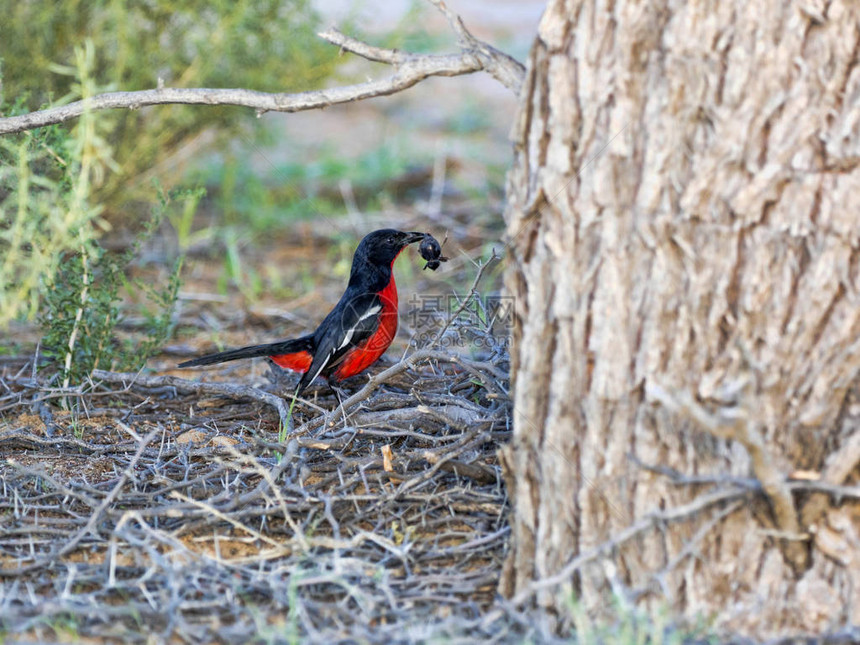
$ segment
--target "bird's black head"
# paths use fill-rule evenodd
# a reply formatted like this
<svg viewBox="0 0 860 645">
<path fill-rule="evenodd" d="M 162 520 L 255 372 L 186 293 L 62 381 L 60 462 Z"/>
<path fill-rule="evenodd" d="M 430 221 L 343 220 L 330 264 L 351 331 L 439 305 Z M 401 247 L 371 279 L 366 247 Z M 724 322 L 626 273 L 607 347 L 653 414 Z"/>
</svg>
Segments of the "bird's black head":
<svg viewBox="0 0 860 645">
<path fill-rule="evenodd" d="M 380 229 L 365 236 L 359 245 L 354 258 L 353 268 L 355 269 L 357 262 L 366 261 L 378 266 L 390 267 L 400 252 L 408 245 L 415 242 L 420 242 L 424 237 L 424 233 L 414 232 L 404 232 L 392 229 Z"/>
</svg>

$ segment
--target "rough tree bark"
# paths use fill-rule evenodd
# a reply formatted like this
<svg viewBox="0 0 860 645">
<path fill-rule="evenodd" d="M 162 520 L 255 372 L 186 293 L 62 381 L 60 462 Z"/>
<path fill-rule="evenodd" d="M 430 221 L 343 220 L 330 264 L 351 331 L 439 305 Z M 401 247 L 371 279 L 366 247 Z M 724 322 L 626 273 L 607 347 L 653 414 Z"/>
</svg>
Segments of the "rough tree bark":
<svg viewBox="0 0 860 645">
<path fill-rule="evenodd" d="M 508 186 L 507 230 L 512 248 L 506 284 L 517 304 L 512 370 L 515 396 L 514 441 L 500 453 L 514 507 L 512 545 L 501 583 L 502 592 L 563 611 L 569 592 L 598 615 L 609 599 L 669 605 L 687 616 L 714 617 L 717 627 L 759 636 L 830 629 L 860 621 L 860 506 L 854 501 L 788 491 L 785 479 L 798 470 L 813 471 L 832 484 L 856 484 L 860 476 L 860 428 L 854 390 L 860 359 L 860 6 L 852 2 L 726 2 L 550 0 L 530 58 L 515 132 L 516 155 Z M 664 515 L 721 485 L 712 479 L 755 476 L 765 491 L 732 508 L 718 503 L 677 522 L 653 526 L 578 568 L 565 587 L 535 584 L 654 513 Z M 713 483 L 683 486 L 642 464 L 666 467 Z"/>
</svg>

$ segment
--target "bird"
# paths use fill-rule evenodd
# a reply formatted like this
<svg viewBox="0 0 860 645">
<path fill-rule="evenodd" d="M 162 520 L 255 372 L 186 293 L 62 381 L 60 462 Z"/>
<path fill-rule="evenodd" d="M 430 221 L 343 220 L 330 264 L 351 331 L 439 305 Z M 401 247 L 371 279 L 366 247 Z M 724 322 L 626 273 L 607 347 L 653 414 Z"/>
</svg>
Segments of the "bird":
<svg viewBox="0 0 860 645">
<path fill-rule="evenodd" d="M 295 391 L 296 397 L 315 379 L 321 375 L 329 381 L 340 381 L 364 371 L 381 357 L 393 341 L 398 325 L 398 296 L 393 271 L 394 262 L 402 251 L 410 244 L 424 240 L 429 234 L 388 229 L 380 229 L 367 234 L 360 242 L 354 254 L 348 284 L 338 303 L 311 334 L 273 343 L 248 346 L 206 355 L 178 364 L 179 368 L 211 365 L 239 359 L 266 356 L 279 366 L 302 374 Z"/>
</svg>

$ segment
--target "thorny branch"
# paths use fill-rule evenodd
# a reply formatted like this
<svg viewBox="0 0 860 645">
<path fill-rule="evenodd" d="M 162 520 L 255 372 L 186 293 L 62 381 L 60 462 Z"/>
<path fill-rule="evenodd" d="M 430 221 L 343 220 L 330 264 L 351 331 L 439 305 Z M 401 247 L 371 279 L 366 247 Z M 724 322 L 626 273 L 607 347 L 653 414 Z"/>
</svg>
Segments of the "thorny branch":
<svg viewBox="0 0 860 645">
<path fill-rule="evenodd" d="M 271 406 L 277 410 L 281 423 L 286 424 L 288 417 L 288 409 L 283 399 L 276 395 L 250 386 L 221 383 L 208 383 L 197 381 L 193 381 L 172 376 L 145 376 L 139 373 L 119 373 L 100 370 L 94 370 L 91 377 L 97 381 L 122 385 L 127 389 L 134 387 L 155 389 L 168 388 L 172 389 L 179 393 L 203 395 L 221 395 L 235 398 L 256 400 Z"/>
<path fill-rule="evenodd" d="M 799 573 L 807 567 L 809 553 L 800 540 L 808 539 L 801 530 L 797 510 L 785 479 L 778 471 L 760 433 L 743 405 L 725 405 L 716 414 L 707 410 L 686 391 L 672 393 L 653 383 L 647 386 L 647 396 L 663 405 L 669 411 L 687 416 L 712 435 L 719 438 L 737 441 L 746 449 L 750 457 L 753 471 L 771 505 L 777 527 L 788 539 L 783 540 L 783 552 L 793 568 Z M 745 381 L 737 385 L 735 394 L 742 397 L 748 385 Z"/>
<path fill-rule="evenodd" d="M 663 511 L 657 511 L 642 518 L 613 537 L 576 556 L 556 574 L 533 582 L 510 601 L 516 606 L 525 604 L 539 591 L 569 583 L 575 573 L 586 565 L 612 552 L 632 539 L 655 527 L 674 522 L 685 520 L 718 505 L 737 501 L 751 495 L 750 491 L 733 488 L 715 491 L 698 497 L 687 504 Z"/>
<path fill-rule="evenodd" d="M 635 602 L 643 595 L 650 592 L 654 584 L 665 593 L 665 577 L 684 560 L 694 554 L 698 546 L 717 525 L 734 512 L 742 508 L 744 501 L 758 495 L 766 494 L 763 484 L 755 478 L 745 478 L 722 475 L 704 475 L 688 476 L 666 466 L 645 464 L 631 455 L 632 461 L 640 468 L 668 477 L 674 484 L 690 486 L 712 486 L 710 490 L 679 507 L 656 511 L 642 518 L 616 535 L 575 557 L 562 569 L 554 575 L 534 582 L 510 601 L 514 607 L 524 606 L 540 591 L 569 583 L 575 573 L 587 565 L 609 556 L 620 547 L 647 531 L 670 523 L 688 520 L 711 510 L 712 515 L 695 533 L 684 546 L 662 569 L 651 574 L 649 583 L 642 587 L 625 593 L 629 602 Z M 860 500 L 860 486 L 844 486 L 822 481 L 804 481 L 782 481 L 783 487 L 792 492 L 816 492 L 828 495 L 838 501 L 846 499 Z"/>
<path fill-rule="evenodd" d="M 0 433 L 0 627 L 20 633 L 55 617 L 74 621 L 80 634 L 134 634 L 142 619 L 154 630 L 189 640 L 242 640 L 261 633 L 256 616 L 293 615 L 304 641 L 331 642 L 344 624 L 355 637 L 398 638 L 403 625 L 416 620 L 432 625 L 441 602 L 454 612 L 445 622 L 465 634 L 527 633 L 534 628 L 516 612 L 484 627 L 477 619 L 492 600 L 507 536 L 506 499 L 498 477 L 496 447 L 510 437 L 505 355 L 472 358 L 435 347 L 417 350 L 373 375 L 335 416 L 326 412 L 339 406 L 327 387 L 311 387 L 292 412 L 298 426 L 312 429 L 282 445 L 277 440 L 282 412 L 281 384 L 248 386 L 196 382 L 167 376 L 94 372 L 92 381 L 77 389 L 49 388 L 50 379 L 27 371 L 28 357 L 0 365 L 3 410 Z M 74 399 L 73 409 L 53 414 L 54 436 L 46 436 L 32 410 L 66 393 Z"/>
<path fill-rule="evenodd" d="M 346 399 L 326 417 L 318 417 L 289 433 L 290 439 L 296 439 L 324 425 L 331 426 L 340 418 L 347 419 L 347 412 L 353 409 L 375 392 L 380 385 L 422 361 L 434 360 L 459 365 L 472 375 L 479 376 L 487 388 L 498 392 L 498 387 L 495 383 L 498 379 L 499 373 L 492 374 L 495 378 L 487 378 L 484 374 L 480 362 L 471 360 L 461 355 L 435 349 L 452 324 L 478 295 L 477 288 L 487 269 L 497 261 L 498 257 L 493 249 L 491 256 L 487 261 L 477 263 L 478 269 L 467 296 L 460 305 L 426 346 L 401 359 L 398 363 L 371 378 L 363 388 Z M 486 337 L 489 333 L 484 332 Z"/>
<path fill-rule="evenodd" d="M 407 89 L 432 76 L 455 76 L 486 71 L 514 92 L 518 92 L 525 72 L 522 64 L 474 37 L 464 26 L 461 19 L 450 11 L 442 0 L 429 0 L 444 13 L 457 33 L 461 49 L 460 54 L 442 55 L 415 54 L 375 47 L 349 37 L 332 28 L 317 35 L 344 50 L 374 61 L 394 66 L 394 73 L 383 79 L 347 86 L 297 93 L 270 93 L 245 89 L 199 88 L 171 88 L 161 86 L 148 90 L 104 93 L 81 101 L 17 116 L 0 118 L 0 135 L 21 132 L 78 118 L 86 111 L 126 108 L 134 110 L 149 106 L 172 104 L 231 105 L 255 109 L 259 116 L 267 112 L 294 112 L 324 108 L 329 106 L 393 94 Z"/>
<path fill-rule="evenodd" d="M 134 477 L 133 472 L 142 456 L 146 447 L 155 437 L 159 433 L 152 431 L 141 441 L 138 449 L 123 472 L 119 480 L 114 486 L 110 492 L 92 513 L 87 522 L 82 528 L 73 534 L 69 540 L 42 558 L 29 565 L 10 571 L 0 571 L 0 575 L 21 576 L 52 565 L 59 559 L 75 550 L 83 538 L 95 530 L 98 523 L 109 506 L 113 504 L 119 496 L 127 482 Z"/>
</svg>

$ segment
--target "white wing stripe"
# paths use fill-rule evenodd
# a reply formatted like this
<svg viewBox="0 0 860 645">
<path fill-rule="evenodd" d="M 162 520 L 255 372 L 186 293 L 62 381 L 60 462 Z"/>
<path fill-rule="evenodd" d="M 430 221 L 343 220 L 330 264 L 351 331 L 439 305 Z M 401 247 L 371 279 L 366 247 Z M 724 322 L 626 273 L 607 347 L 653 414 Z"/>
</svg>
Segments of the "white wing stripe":
<svg viewBox="0 0 860 645">
<path fill-rule="evenodd" d="M 306 383 L 310 383 L 317 378 L 330 361 L 332 356 L 338 351 L 347 345 L 351 340 L 354 335 L 358 323 L 376 314 L 381 311 L 382 307 L 381 305 L 375 305 L 366 311 L 359 319 L 353 327 L 346 331 L 344 339 L 339 347 L 335 350 L 329 353 L 328 355 L 313 375 Z"/>
<path fill-rule="evenodd" d="M 375 305 L 366 311 L 359 319 L 354 326 L 347 331 L 338 349 L 339 350 L 348 345 L 354 335 L 356 328 L 360 322 L 376 314 L 381 311 L 382 307 L 381 305 Z"/>
<path fill-rule="evenodd" d="M 309 384 L 315 380 L 328 363 L 333 353 L 330 353 L 322 363 L 316 372 L 307 382 Z"/>
</svg>

